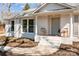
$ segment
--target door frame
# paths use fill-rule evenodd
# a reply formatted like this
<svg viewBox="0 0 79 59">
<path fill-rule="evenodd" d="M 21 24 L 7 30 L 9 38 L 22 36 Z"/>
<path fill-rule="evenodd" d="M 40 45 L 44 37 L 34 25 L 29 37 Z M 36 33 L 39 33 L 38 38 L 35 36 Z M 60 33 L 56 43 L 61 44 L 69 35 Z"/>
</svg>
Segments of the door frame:
<svg viewBox="0 0 79 59">
<path fill-rule="evenodd" d="M 52 26 L 53 28 L 52 23 L 52 21 L 58 18 L 59 26 L 59 28 L 61 31 L 60 26 L 60 17 L 55 17 L 51 18 L 51 27 L 50 25 L 51 29 L 50 27 L 51 31 L 51 35 L 53 35 L 52 30 Z M 55 34 L 55 36 L 56 36 L 56 35 Z"/>
<path fill-rule="evenodd" d="M 10 23 L 10 30 L 11 36 L 14 36 L 15 28 L 15 20 L 11 20 Z M 12 27 L 11 22 L 14 21 L 14 31 L 11 31 L 11 25 Z"/>
</svg>

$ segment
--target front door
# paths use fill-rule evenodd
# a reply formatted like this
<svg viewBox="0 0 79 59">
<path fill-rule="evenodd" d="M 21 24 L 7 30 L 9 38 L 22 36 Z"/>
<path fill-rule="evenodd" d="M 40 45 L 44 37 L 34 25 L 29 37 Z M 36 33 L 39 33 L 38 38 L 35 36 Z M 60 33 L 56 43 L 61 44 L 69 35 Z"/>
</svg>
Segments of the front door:
<svg viewBox="0 0 79 59">
<path fill-rule="evenodd" d="M 53 18 L 52 20 L 51 27 L 51 31 L 53 36 L 57 36 L 59 34 L 60 28 L 60 18 Z"/>
<path fill-rule="evenodd" d="M 11 36 L 14 36 L 14 21 L 11 21 Z"/>
</svg>

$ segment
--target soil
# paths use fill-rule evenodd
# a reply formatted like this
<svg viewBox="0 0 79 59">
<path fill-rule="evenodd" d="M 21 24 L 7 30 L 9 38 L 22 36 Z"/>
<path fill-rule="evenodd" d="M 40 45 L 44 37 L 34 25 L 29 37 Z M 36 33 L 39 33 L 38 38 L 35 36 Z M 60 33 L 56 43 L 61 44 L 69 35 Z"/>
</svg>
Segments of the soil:
<svg viewBox="0 0 79 59">
<path fill-rule="evenodd" d="M 79 55 L 75 53 L 70 51 L 64 50 L 60 50 L 62 49 L 59 50 L 56 52 L 50 55 L 51 56 L 77 56 Z"/>
<path fill-rule="evenodd" d="M 52 56 L 79 56 L 79 42 L 73 42 L 73 44 L 72 45 L 66 44 L 61 44 L 59 48 L 59 50 L 54 53 L 50 54 Z"/>
<path fill-rule="evenodd" d="M 38 45 L 39 44 L 35 42 L 30 39 L 25 38 L 21 38 L 9 37 L 1 36 L 0 39 L 0 46 L 4 46 L 15 47 L 27 48 L 28 47 L 29 48 L 34 47 Z M 9 51 L 5 51 L 5 52 L 0 51 L 0 56 L 23 56 L 25 55 L 18 54 L 14 54 Z"/>
<path fill-rule="evenodd" d="M 30 39 L 25 38 L 21 38 L 9 37 L 2 36 L 1 38 L 0 36 L 0 46 L 4 46 L 17 47 L 26 47 L 24 48 L 30 47 L 34 47 L 38 45 L 39 44 L 35 42 Z"/>
</svg>

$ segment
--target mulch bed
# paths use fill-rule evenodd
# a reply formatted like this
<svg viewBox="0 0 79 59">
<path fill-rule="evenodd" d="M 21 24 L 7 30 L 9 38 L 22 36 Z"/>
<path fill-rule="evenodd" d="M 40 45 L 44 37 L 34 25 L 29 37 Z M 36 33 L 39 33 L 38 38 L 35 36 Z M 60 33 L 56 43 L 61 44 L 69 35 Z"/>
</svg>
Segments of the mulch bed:
<svg viewBox="0 0 79 59">
<path fill-rule="evenodd" d="M 62 49 L 59 50 L 56 52 L 50 55 L 51 56 L 79 56 L 75 53 L 70 51 L 64 50 L 60 50 Z"/>
<path fill-rule="evenodd" d="M 4 46 L 17 47 L 21 47 L 25 48 L 30 47 L 34 47 L 38 45 L 39 44 L 35 42 L 30 39 L 25 38 L 21 38 L 9 37 L 2 36 L 1 38 L 0 36 L 0 46 Z"/>
<path fill-rule="evenodd" d="M 34 47 L 38 45 L 38 43 L 31 40 L 32 39 L 22 38 L 18 38 L 18 39 L 14 37 L 9 37 L 1 36 L 0 39 L 0 46 L 5 46 L 16 47 L 27 48 L 28 47 L 29 48 Z M 10 51 L 3 51 L 5 52 L 0 51 L 0 56 L 24 56 L 24 53 L 23 55 L 21 54 L 14 54 Z"/>
<path fill-rule="evenodd" d="M 79 56 L 79 42 L 73 42 L 73 44 L 72 45 L 66 44 L 61 44 L 59 48 L 59 50 L 54 53 L 50 54 L 50 56 Z"/>
</svg>

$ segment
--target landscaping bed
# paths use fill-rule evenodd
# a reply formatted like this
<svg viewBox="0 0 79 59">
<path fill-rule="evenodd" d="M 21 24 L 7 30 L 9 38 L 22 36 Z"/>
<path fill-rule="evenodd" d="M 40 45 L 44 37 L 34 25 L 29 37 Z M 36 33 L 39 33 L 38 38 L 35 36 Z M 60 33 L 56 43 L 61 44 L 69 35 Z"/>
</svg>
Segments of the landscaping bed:
<svg viewBox="0 0 79 59">
<path fill-rule="evenodd" d="M 7 37 L 4 36 L 0 37 L 0 46 L 9 47 L 7 46 L 12 47 L 12 49 L 5 51 L 0 51 L 0 55 L 3 56 L 19 56 L 32 55 L 39 55 L 44 56 L 42 55 L 47 56 L 45 55 L 50 56 L 78 56 L 79 54 L 79 41 L 75 42 L 74 41 L 72 45 L 66 44 L 61 44 L 59 48 L 60 49 L 55 50 L 55 49 L 51 47 L 39 46 L 37 42 L 32 41 L 31 39 L 23 38 Z M 32 49 L 32 47 L 33 47 L 33 48 Z"/>
<path fill-rule="evenodd" d="M 79 42 L 73 42 L 73 44 L 72 45 L 66 44 L 61 44 L 59 48 L 59 50 L 54 53 L 50 54 L 52 56 L 79 56 Z"/>
<path fill-rule="evenodd" d="M 0 46 L 4 46 L 17 47 L 21 47 L 25 48 L 30 47 L 34 47 L 38 45 L 38 43 L 33 41 L 30 39 L 25 38 L 21 38 L 9 37 L 2 36 L 1 38 L 0 36 Z"/>
</svg>

